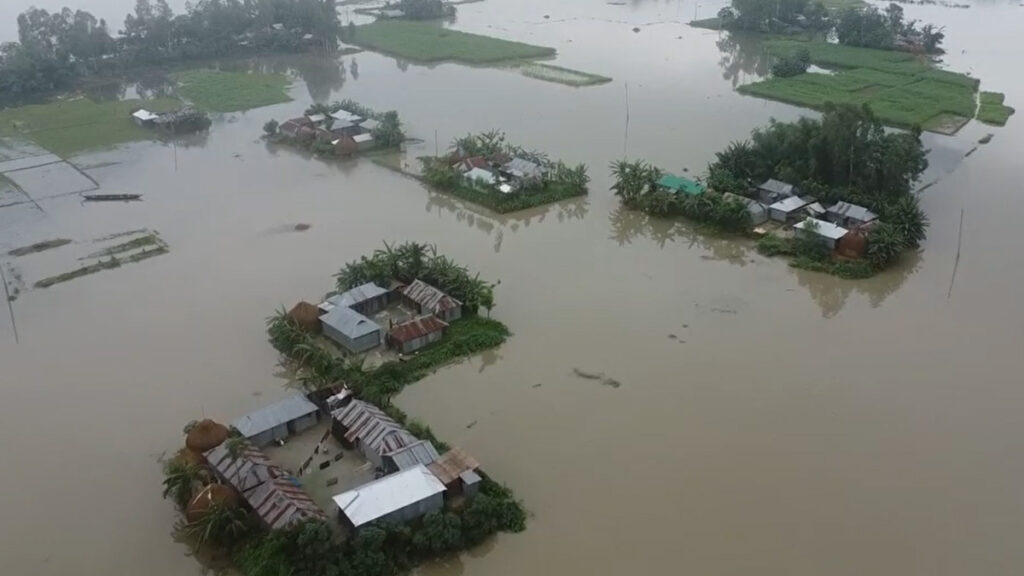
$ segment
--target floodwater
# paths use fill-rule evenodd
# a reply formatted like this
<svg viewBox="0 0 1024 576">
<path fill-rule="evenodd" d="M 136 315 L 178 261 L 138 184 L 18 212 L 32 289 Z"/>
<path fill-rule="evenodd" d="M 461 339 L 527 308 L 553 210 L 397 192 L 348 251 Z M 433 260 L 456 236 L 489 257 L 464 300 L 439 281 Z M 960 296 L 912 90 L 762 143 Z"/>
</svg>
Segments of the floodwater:
<svg viewBox="0 0 1024 576">
<path fill-rule="evenodd" d="M 367 53 L 342 58 L 345 72 L 311 59 L 267 60 L 259 65 L 296 70 L 295 102 L 217 118 L 209 136 L 176 146 L 148 142 L 74 159 L 108 193 L 143 193 L 142 203 L 83 205 L 73 195 L 0 210 L 0 251 L 59 236 L 81 244 L 110 233 L 143 228 L 158 231 L 171 253 L 41 290 L 27 290 L 13 304 L 19 343 L 8 315 L 0 314 L 0 510 L 0 554 L 7 573 L 23 575 L 112 574 L 189 575 L 203 569 L 171 535 L 175 512 L 160 497 L 159 456 L 178 448 L 182 424 L 201 415 L 229 420 L 285 394 L 263 321 L 276 307 L 322 295 L 340 265 L 389 241 L 424 240 L 500 284 L 494 313 L 516 333 L 505 346 L 430 377 L 404 392 L 397 402 L 449 441 L 470 450 L 491 474 L 513 486 L 531 512 L 529 529 L 420 572 L 432 576 L 475 575 L 673 573 L 728 575 L 1019 575 L 1024 564 L 1024 477 L 1021 357 L 1024 326 L 1019 297 L 1024 271 L 1019 245 L 1021 117 L 1002 129 L 970 124 L 956 137 L 925 136 L 933 158 L 922 202 L 932 221 L 928 242 L 901 267 L 871 280 L 851 282 L 791 269 L 783 261 L 761 258 L 743 242 L 705 237 L 690 228 L 623 211 L 608 191 L 607 163 L 624 155 L 646 158 L 670 170 L 701 170 L 719 148 L 773 117 L 791 120 L 801 110 L 733 94 L 732 83 L 751 80 L 763 65 L 755 48 L 721 45 L 717 33 L 687 28 L 694 4 L 635 0 L 619 6 L 595 1 L 490 0 L 460 7 L 458 28 L 558 47 L 558 64 L 616 78 L 611 84 L 579 90 L 529 79 L 508 71 L 449 65 L 422 67 Z M 378 108 L 396 108 L 423 143 L 411 148 L 404 162 L 466 132 L 503 127 L 514 141 L 591 167 L 590 197 L 503 218 L 468 207 L 368 161 L 328 164 L 264 145 L 257 137 L 265 120 L 297 115 L 311 99 L 350 97 Z M 907 5 L 907 16 L 946 25 L 950 65 L 983 78 L 983 88 L 1004 91 L 1010 105 L 1024 106 L 1024 77 L 1016 72 L 1024 8 L 994 1 L 966 11 Z M 60 259 L 64 249 L 11 261 L 32 282 L 36 258 Z M 576 369 L 620 381 L 617 388 L 577 376 Z M 987 131 L 993 142 L 963 157 Z M 295 222 L 312 225 L 306 232 L 288 231 Z M 105 8 L 127 11 L 124 0 Z"/>
</svg>

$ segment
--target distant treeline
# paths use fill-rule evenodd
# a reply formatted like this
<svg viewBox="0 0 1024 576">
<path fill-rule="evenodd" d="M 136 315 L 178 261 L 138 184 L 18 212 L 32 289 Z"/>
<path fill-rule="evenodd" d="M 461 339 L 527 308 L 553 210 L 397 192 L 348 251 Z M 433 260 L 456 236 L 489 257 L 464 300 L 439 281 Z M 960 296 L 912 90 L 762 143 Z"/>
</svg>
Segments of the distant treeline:
<svg viewBox="0 0 1024 576">
<path fill-rule="evenodd" d="M 175 14 L 164 0 L 137 0 L 135 10 L 126 16 L 123 29 L 113 36 L 107 22 L 86 11 L 67 8 L 53 13 L 33 7 L 18 16 L 19 41 L 0 45 L 0 100 L 17 100 L 40 94 L 70 89 L 83 78 L 100 74 L 117 73 L 126 67 L 250 53 L 257 51 L 299 51 L 314 48 L 332 50 L 336 48 L 340 28 L 334 0 L 201 0 L 189 6 L 184 14 Z"/>
</svg>

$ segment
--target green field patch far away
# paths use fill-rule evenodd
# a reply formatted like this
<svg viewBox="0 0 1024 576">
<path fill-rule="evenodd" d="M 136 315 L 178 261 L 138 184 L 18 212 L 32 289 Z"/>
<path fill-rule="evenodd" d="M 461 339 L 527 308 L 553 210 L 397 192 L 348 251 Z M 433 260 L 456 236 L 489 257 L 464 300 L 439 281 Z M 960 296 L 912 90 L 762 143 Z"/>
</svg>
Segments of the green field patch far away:
<svg viewBox="0 0 1024 576">
<path fill-rule="evenodd" d="M 1015 109 L 1004 105 L 1005 96 L 1001 93 L 989 92 L 982 92 L 980 96 L 980 106 L 977 118 L 984 123 L 1000 126 L 1005 125 L 1011 115 L 1015 114 Z"/>
<path fill-rule="evenodd" d="M 768 40 L 764 44 L 772 55 L 779 58 L 789 57 L 801 49 L 808 50 L 813 64 L 834 70 L 830 73 L 810 72 L 789 77 L 776 77 L 739 87 L 742 93 L 816 109 L 823 109 L 827 103 L 860 105 L 867 104 L 886 125 L 907 128 L 918 126 L 925 130 L 948 134 L 954 133 L 975 115 L 977 106 L 976 95 L 980 80 L 962 74 L 936 69 L 930 63 L 911 53 L 844 46 L 836 44 L 790 40 Z M 1000 101 L 986 109 L 983 100 L 982 109 L 995 123 L 1008 117 Z"/>
<path fill-rule="evenodd" d="M 213 112 L 233 112 L 256 108 L 291 101 L 287 91 L 292 81 L 282 74 L 272 74 L 233 72 L 209 69 L 200 69 L 176 73 L 172 77 L 179 83 L 178 94 L 203 110 Z"/>
</svg>

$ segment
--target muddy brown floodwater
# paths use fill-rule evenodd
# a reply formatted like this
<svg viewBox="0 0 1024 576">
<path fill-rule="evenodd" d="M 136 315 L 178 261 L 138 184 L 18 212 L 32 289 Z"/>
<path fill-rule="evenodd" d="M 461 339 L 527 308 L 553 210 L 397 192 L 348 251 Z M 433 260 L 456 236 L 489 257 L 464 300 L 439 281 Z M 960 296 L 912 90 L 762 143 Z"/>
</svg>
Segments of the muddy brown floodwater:
<svg viewBox="0 0 1024 576">
<path fill-rule="evenodd" d="M 921 196 L 932 223 L 928 241 L 904 266 L 868 281 L 850 282 L 791 269 L 782 261 L 762 258 L 743 242 L 704 237 L 690 228 L 622 211 L 608 191 L 607 163 L 626 152 L 674 170 L 702 170 L 716 150 L 771 118 L 792 119 L 801 110 L 734 94 L 732 85 L 753 79 L 765 66 L 759 50 L 681 25 L 696 12 L 689 2 L 491 0 L 460 6 L 458 28 L 558 47 L 558 64 L 615 78 L 608 85 L 576 90 L 498 70 L 446 65 L 422 67 L 367 53 L 343 58 L 344 74 L 331 62 L 301 58 L 260 60 L 260 67 L 294 70 L 293 103 L 218 118 L 207 138 L 174 148 L 150 142 L 71 159 L 109 193 L 143 193 L 143 202 L 84 205 L 71 196 L 0 209 L 0 253 L 45 239 L 69 238 L 73 245 L 9 261 L 31 282 L 102 236 L 133 229 L 158 230 L 169 254 L 44 289 L 26 289 L 13 304 L 20 344 L 7 314 L 0 314 L 0 553 L 6 573 L 19 575 L 138 574 L 176 576 L 201 573 L 202 567 L 171 535 L 175 512 L 160 496 L 159 456 L 177 448 L 182 424 L 201 415 L 228 420 L 285 394 L 263 321 L 278 306 L 322 295 L 341 263 L 377 248 L 382 240 L 424 240 L 500 283 L 494 313 L 516 333 L 504 347 L 431 376 L 403 393 L 397 402 L 448 440 L 469 450 L 523 498 L 531 513 L 528 530 L 419 571 L 430 576 L 554 574 L 853 575 L 1019 575 L 1024 565 L 1024 470 L 1022 257 L 1019 149 L 1024 148 L 1024 118 L 997 130 L 972 123 L 954 138 L 926 136 L 932 162 L 926 181 L 940 179 Z M 410 149 L 406 162 L 461 133 L 503 127 L 513 140 L 591 167 L 591 197 L 505 218 L 464 206 L 366 160 L 332 166 L 258 141 L 261 124 L 299 113 L 311 98 L 351 97 L 379 108 L 397 108 L 423 143 Z M 946 25 L 950 64 L 983 78 L 983 88 L 1004 91 L 1009 104 L 1024 108 L 1024 78 L 1018 68 L 1024 7 L 991 1 L 964 11 L 907 5 L 907 16 Z M 964 217 L 959 270 L 950 292 L 962 210 Z M 624 144 L 625 87 L 627 81 L 632 115 Z M 965 160 L 963 156 L 988 131 L 996 137 Z M 713 15 L 718 5 L 700 5 L 698 15 Z M 124 0 L 103 9 L 127 11 Z"/>
</svg>

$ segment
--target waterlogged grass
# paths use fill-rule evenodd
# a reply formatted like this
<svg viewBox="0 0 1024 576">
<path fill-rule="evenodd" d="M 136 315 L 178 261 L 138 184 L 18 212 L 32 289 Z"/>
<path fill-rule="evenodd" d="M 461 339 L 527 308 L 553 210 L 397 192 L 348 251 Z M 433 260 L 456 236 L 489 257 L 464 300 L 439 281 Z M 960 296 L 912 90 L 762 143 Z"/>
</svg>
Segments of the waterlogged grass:
<svg viewBox="0 0 1024 576">
<path fill-rule="evenodd" d="M 109 147 L 129 142 L 150 139 L 154 136 L 153 132 L 138 127 L 129 117 L 132 112 L 141 107 L 158 112 L 174 110 L 181 106 L 181 102 L 175 99 L 133 100 L 98 102 L 83 98 L 0 110 L 0 136 L 19 136 L 27 139 L 55 154 L 66 157 L 89 150 Z"/>
<path fill-rule="evenodd" d="M 200 69 L 176 73 L 172 76 L 180 85 L 177 91 L 179 95 L 188 100 L 201 109 L 212 112 L 232 112 L 246 110 L 291 101 L 286 91 L 292 82 L 283 74 L 271 74 L 231 72 L 209 69 Z"/>
<path fill-rule="evenodd" d="M 773 78 L 739 87 L 742 93 L 821 110 L 828 103 L 861 105 L 866 103 L 886 125 L 905 128 L 919 126 L 923 129 L 949 134 L 955 132 L 975 114 L 975 95 L 979 81 L 966 75 L 933 68 L 928 63 L 909 53 L 851 47 L 827 43 L 790 40 L 768 40 L 765 45 L 772 54 L 781 57 L 805 47 L 810 53 L 813 64 L 838 70 L 833 74 L 808 73 L 788 78 Z"/>
<path fill-rule="evenodd" d="M 381 20 L 356 27 L 354 36 L 348 43 L 415 62 L 429 62 L 452 61 L 470 64 L 487 64 L 508 61 L 540 58 L 555 55 L 555 49 L 446 29 L 435 23 L 399 20 Z"/>
<path fill-rule="evenodd" d="M 490 209 L 495 212 L 504 214 L 544 205 L 572 198 L 587 195 L 586 189 L 580 190 L 555 183 L 550 183 L 542 190 L 537 192 L 515 193 L 506 194 L 467 185 L 459 185 L 452 188 L 436 188 L 439 190 L 464 200 Z"/>
<path fill-rule="evenodd" d="M 540 63 L 532 62 L 519 67 L 520 72 L 527 77 L 553 82 L 575 87 L 582 87 L 603 84 L 611 82 L 613 78 L 588 73 L 563 67 Z"/>
<path fill-rule="evenodd" d="M 1000 126 L 1005 125 L 1011 115 L 1015 114 L 1015 109 L 1004 105 L 1005 95 L 1001 93 L 991 92 L 982 92 L 980 95 L 980 107 L 978 113 L 978 119 L 985 123 Z"/>
</svg>

